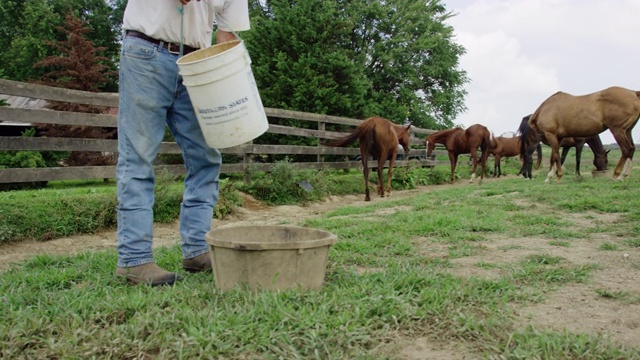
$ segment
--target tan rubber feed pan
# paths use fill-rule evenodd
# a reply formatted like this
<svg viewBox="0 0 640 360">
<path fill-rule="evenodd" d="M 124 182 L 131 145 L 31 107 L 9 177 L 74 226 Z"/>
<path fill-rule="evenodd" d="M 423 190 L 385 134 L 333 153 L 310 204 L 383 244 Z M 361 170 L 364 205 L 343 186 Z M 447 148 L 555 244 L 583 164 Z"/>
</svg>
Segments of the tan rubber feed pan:
<svg viewBox="0 0 640 360">
<path fill-rule="evenodd" d="M 337 240 L 337 236 L 325 230 L 285 225 L 275 226 L 235 226 L 218 228 L 207 233 L 206 239 L 211 249 L 215 285 L 222 290 L 234 289 L 237 285 L 245 285 L 254 290 L 278 290 L 294 288 L 317 289 L 323 285 L 329 249 Z"/>
</svg>

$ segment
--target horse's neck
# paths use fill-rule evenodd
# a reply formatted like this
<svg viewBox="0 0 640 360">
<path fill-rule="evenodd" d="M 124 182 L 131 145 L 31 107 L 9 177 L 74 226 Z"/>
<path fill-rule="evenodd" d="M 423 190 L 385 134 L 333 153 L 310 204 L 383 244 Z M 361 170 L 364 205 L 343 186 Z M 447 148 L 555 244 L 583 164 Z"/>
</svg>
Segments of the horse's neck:
<svg viewBox="0 0 640 360">
<path fill-rule="evenodd" d="M 447 130 L 439 134 L 432 142 L 437 143 L 445 145 L 452 136 L 457 136 L 457 130 L 459 129 L 450 129 L 452 130 Z"/>
<path fill-rule="evenodd" d="M 604 154 L 605 150 L 603 145 L 599 137 L 596 137 L 598 136 L 587 139 L 587 143 L 594 153 L 595 154 Z"/>
</svg>

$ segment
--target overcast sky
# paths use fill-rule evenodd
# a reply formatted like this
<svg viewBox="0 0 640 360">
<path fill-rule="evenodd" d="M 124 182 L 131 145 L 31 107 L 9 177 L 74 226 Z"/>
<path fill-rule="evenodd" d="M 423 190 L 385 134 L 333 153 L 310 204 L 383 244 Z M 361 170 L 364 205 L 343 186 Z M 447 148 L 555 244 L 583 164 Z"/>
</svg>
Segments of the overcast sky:
<svg viewBox="0 0 640 360">
<path fill-rule="evenodd" d="M 455 123 L 467 127 L 476 123 L 484 124 L 497 136 L 505 132 L 516 131 L 523 117 L 533 112 L 547 98 L 557 91 L 562 91 L 575 95 L 582 95 L 598 91 L 614 85 L 640 91 L 640 0 L 442 0 L 448 9 L 457 14 L 447 22 L 455 29 L 455 41 L 466 48 L 467 53 L 460 58 L 461 69 L 465 70 L 471 81 L 466 87 L 468 94 L 466 100 L 467 111 L 459 116 Z M 616 142 L 607 129 L 600 135 L 604 144 Z M 634 143 L 640 143 L 640 124 L 633 131 Z"/>
</svg>

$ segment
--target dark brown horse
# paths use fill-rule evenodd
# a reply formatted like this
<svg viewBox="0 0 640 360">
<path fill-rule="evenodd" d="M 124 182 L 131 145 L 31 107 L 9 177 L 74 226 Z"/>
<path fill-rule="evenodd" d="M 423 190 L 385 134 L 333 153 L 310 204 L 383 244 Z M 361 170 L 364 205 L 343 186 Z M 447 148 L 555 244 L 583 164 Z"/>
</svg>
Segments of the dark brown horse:
<svg viewBox="0 0 640 360">
<path fill-rule="evenodd" d="M 492 138 L 490 150 L 490 155 L 494 155 L 494 177 L 499 177 L 502 175 L 501 168 L 501 159 L 503 158 L 519 156 L 522 161 L 522 158 L 520 148 L 520 137 L 507 137 L 500 136 Z M 542 157 L 541 145 L 535 148 L 538 152 L 536 169 L 540 166 Z M 522 169 L 520 173 L 522 173 Z"/>
<path fill-rule="evenodd" d="M 477 151 L 479 147 L 481 151 L 480 161 L 481 163 L 481 184 L 484 177 L 491 139 L 491 135 L 488 129 L 484 126 L 479 124 L 475 124 L 466 129 L 457 128 L 439 131 L 431 134 L 426 138 L 427 158 L 431 156 L 436 144 L 440 144 L 444 145 L 448 152 L 451 166 L 451 175 L 450 182 L 454 183 L 454 176 L 459 154 L 470 154 L 473 161 L 473 168 L 470 181 L 472 183 L 475 179 L 478 162 Z"/>
<path fill-rule="evenodd" d="M 369 180 L 369 172 L 368 161 L 370 156 L 378 161 L 377 171 L 378 175 L 377 194 L 384 198 L 384 192 L 383 171 L 386 160 L 389 159 L 387 186 L 387 196 L 390 195 L 393 166 L 398 150 L 400 144 L 407 155 L 410 150 L 410 129 L 411 125 L 403 126 L 395 124 L 386 119 L 379 117 L 370 117 L 360 124 L 353 132 L 346 136 L 323 144 L 324 146 L 340 147 L 349 145 L 359 141 L 363 171 L 365 182 L 365 201 L 370 201 Z"/>
<path fill-rule="evenodd" d="M 581 176 L 580 170 L 581 160 L 581 154 L 585 144 L 588 144 L 594 155 L 594 159 L 593 163 L 597 171 L 605 171 L 608 167 L 608 156 L 609 150 L 605 150 L 600 138 L 599 135 L 588 138 L 565 138 L 559 143 L 562 149 L 560 162 L 563 166 L 569 151 L 574 146 L 576 150 L 576 175 Z"/>
<path fill-rule="evenodd" d="M 538 141 L 538 135 L 551 147 L 550 171 L 545 181 L 549 181 L 555 172 L 557 176 L 556 181 L 560 180 L 563 174 L 559 156 L 560 141 L 567 137 L 589 138 L 609 129 L 613 135 L 621 150 L 621 156 L 613 174 L 614 179 L 621 180 L 628 176 L 631 170 L 631 165 L 635 149 L 631 133 L 640 116 L 640 91 L 635 91 L 619 87 L 612 87 L 587 95 L 577 96 L 561 92 L 557 92 L 542 103 L 530 118 L 528 122 L 531 129 L 528 133 L 521 133 L 522 145 L 523 149 Z"/>
<path fill-rule="evenodd" d="M 608 155 L 609 151 L 606 152 L 599 136 L 599 134 L 588 138 L 577 138 L 573 137 L 563 138 L 559 144 L 562 149 L 560 164 L 564 164 L 569 151 L 572 147 L 576 147 L 576 173 L 579 177 L 580 175 L 581 154 L 585 143 L 588 144 L 594 155 L 594 159 L 593 163 L 596 168 L 596 170 L 601 171 L 607 170 L 608 166 Z M 518 131 L 522 134 L 527 133 L 528 135 L 531 131 L 528 121 L 532 115 L 528 115 L 523 118 Z M 526 163 L 531 161 L 526 155 L 524 160 L 523 169 L 532 167 Z M 546 139 L 541 136 L 538 136 L 538 144 L 541 142 L 549 146 Z M 546 181 L 549 181 L 554 172 L 550 172 L 547 177 Z M 539 159 L 536 168 L 540 165 Z M 521 152 L 530 150 L 525 150 L 521 148 Z"/>
</svg>

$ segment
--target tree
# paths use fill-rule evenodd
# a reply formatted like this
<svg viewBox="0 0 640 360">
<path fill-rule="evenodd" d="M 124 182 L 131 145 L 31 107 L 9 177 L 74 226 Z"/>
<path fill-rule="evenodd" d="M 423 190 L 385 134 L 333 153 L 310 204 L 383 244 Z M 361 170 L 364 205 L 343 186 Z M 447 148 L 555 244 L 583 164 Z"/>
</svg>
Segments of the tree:
<svg viewBox="0 0 640 360">
<path fill-rule="evenodd" d="M 95 47 L 91 41 L 86 38 L 86 34 L 90 31 L 85 22 L 77 18 L 69 11 L 65 19 L 65 26 L 58 29 L 67 36 L 64 40 L 57 42 L 45 42 L 50 46 L 54 48 L 60 55 L 48 57 L 36 63 L 34 67 L 46 68 L 46 72 L 39 82 L 47 85 L 83 91 L 98 92 L 102 85 L 106 83 L 110 76 L 114 76 L 116 72 L 110 71 L 102 62 L 109 59 L 97 54 L 106 49 L 102 47 Z M 35 127 L 44 135 L 54 137 L 58 136 L 84 138 L 115 138 L 117 133 L 116 129 L 84 126 L 76 126 L 45 124 L 39 124 Z M 73 152 L 67 160 L 68 165 L 97 165 L 113 163 L 113 156 L 101 154 L 81 152 Z M 47 106 L 53 110 L 92 113 L 104 113 L 108 108 L 74 103 L 58 102 L 52 102 Z"/>
<path fill-rule="evenodd" d="M 355 29 L 351 45 L 354 52 L 366 54 L 361 65 L 365 68 L 366 75 L 373 85 L 371 97 L 378 106 L 380 111 L 396 121 L 408 121 L 415 125 L 426 128 L 451 127 L 456 116 L 465 109 L 463 101 L 466 93 L 463 87 L 468 80 L 465 72 L 459 69 L 459 58 L 464 52 L 464 48 L 453 41 L 453 28 L 444 22 L 452 15 L 439 0 L 419 1 L 386 1 L 356 0 L 346 1 L 353 22 L 358 25 Z"/>
<path fill-rule="evenodd" d="M 370 87 L 363 70 L 352 59 L 358 55 L 346 46 L 352 29 L 352 24 L 335 1 L 306 1 L 293 2 L 282 0 L 263 1 L 254 0 L 251 5 L 252 30 L 242 34 L 252 59 L 252 67 L 264 106 L 270 107 L 359 118 L 364 116 L 367 103 L 366 95 Z M 316 140 L 291 136 L 264 134 L 256 142 L 272 143 L 276 141 L 294 145 L 316 145 Z M 318 128 L 313 123 L 284 119 L 271 119 L 271 123 L 300 127 Z M 290 160 L 296 161 L 315 160 L 315 156 L 297 155 Z M 271 160 L 282 160 L 283 157 L 273 156 Z"/>
<path fill-rule="evenodd" d="M 252 30 L 243 35 L 252 57 L 254 73 L 266 106 L 360 118 L 376 115 L 383 116 L 397 123 L 410 122 L 419 127 L 436 128 L 452 126 L 455 118 L 464 108 L 464 85 L 468 80 L 464 71 L 458 69 L 460 55 L 464 54 L 464 49 L 453 41 L 453 29 L 444 23 L 451 15 L 439 0 L 420 1 L 412 0 L 343 0 L 339 1 L 325 0 L 255 0 L 251 3 L 252 15 Z"/>
<path fill-rule="evenodd" d="M 46 46 L 45 41 L 58 41 L 63 40 L 63 34 L 56 32 L 58 26 L 63 26 L 65 15 L 72 10 L 75 16 L 85 21 L 90 30 L 87 36 L 96 46 L 105 47 L 104 55 L 108 60 L 103 63 L 111 70 L 116 70 L 119 57 L 120 27 L 125 0 L 110 0 L 107 4 L 106 0 L 1 0 L 0 6 L 0 69 L 4 69 L 8 79 L 19 81 L 26 81 L 40 78 L 43 74 L 44 69 L 31 67 L 36 62 L 56 54 L 52 48 Z M 117 78 L 112 78 L 102 86 L 104 91 L 117 91 Z"/>
</svg>

